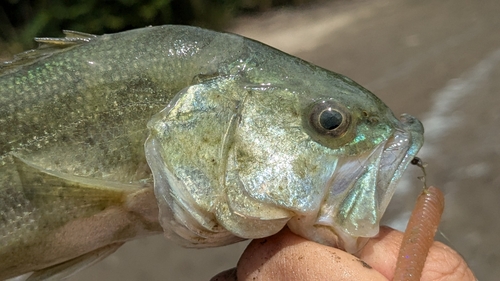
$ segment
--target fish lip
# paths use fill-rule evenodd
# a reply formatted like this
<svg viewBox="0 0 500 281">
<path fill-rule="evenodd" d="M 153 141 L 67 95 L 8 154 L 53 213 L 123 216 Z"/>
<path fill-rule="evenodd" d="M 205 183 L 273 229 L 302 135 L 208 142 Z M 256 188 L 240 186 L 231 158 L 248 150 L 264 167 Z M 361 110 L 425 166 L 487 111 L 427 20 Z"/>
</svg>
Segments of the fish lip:
<svg viewBox="0 0 500 281">
<path fill-rule="evenodd" d="M 423 144 L 423 127 L 420 121 L 411 115 L 403 114 L 399 120 L 393 117 L 395 122 L 393 134 L 372 151 L 364 155 L 356 157 L 349 157 L 339 160 L 338 167 L 332 176 L 329 186 L 330 193 L 324 204 L 316 221 L 316 226 L 328 226 L 337 238 L 336 246 L 352 253 L 356 253 L 365 245 L 369 238 L 378 234 L 380 220 L 386 209 L 394 193 L 396 185 L 409 164 Z M 375 181 L 362 183 L 365 175 L 372 176 L 376 175 Z M 352 172 L 352 166 L 356 168 Z"/>
<path fill-rule="evenodd" d="M 402 114 L 399 121 L 400 126 L 395 128 L 395 131 L 385 144 L 381 157 L 378 169 L 376 189 L 389 194 L 391 196 L 385 196 L 384 200 L 380 201 L 379 209 L 381 210 L 381 214 L 383 214 L 393 196 L 396 186 L 404 172 L 423 144 L 423 135 L 424 131 L 422 123 L 416 118 L 407 114 Z"/>
</svg>

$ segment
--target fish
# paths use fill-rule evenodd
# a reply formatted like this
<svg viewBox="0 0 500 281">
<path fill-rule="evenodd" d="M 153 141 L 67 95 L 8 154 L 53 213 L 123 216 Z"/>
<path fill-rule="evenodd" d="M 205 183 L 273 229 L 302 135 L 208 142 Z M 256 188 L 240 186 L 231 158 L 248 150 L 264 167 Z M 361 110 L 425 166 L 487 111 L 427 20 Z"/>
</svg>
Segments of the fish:
<svg viewBox="0 0 500 281">
<path fill-rule="evenodd" d="M 378 233 L 380 220 L 395 190 L 397 182 L 423 143 L 423 126 L 417 118 L 404 114 L 399 118 L 375 95 L 349 78 L 314 65 L 261 43 L 238 35 L 185 26 L 166 25 L 97 36 L 73 31 L 65 31 L 65 38 L 35 38 L 40 47 L 18 55 L 0 66 L 0 280 L 31 273 L 28 280 L 61 279 L 104 258 L 130 239 L 161 233 L 183 246 L 199 248 L 222 246 L 243 240 L 271 236 L 286 226 L 301 237 L 356 253 L 368 239 Z"/>
</svg>

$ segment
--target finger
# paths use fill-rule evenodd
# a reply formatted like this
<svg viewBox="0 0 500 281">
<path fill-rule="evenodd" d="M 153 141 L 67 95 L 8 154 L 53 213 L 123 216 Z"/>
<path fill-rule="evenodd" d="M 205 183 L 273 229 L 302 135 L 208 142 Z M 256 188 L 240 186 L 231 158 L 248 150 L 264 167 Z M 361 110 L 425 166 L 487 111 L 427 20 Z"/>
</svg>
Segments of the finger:
<svg viewBox="0 0 500 281">
<path fill-rule="evenodd" d="M 434 242 L 430 250 L 423 270 L 422 281 L 441 280 L 475 280 L 473 273 L 459 254 L 449 247 L 439 242 Z M 404 234 L 388 227 L 381 227 L 379 234 L 370 240 L 360 253 L 360 257 L 388 279 L 393 280 L 395 268 L 400 245 Z"/>
<path fill-rule="evenodd" d="M 210 279 L 210 281 L 237 281 L 237 268 L 231 268 L 231 269 L 221 272 L 215 276 Z"/>
<path fill-rule="evenodd" d="M 341 250 L 315 243 L 307 240 L 294 234 L 286 228 L 276 235 L 266 238 L 252 241 L 247 248 L 240 259 L 237 272 L 238 280 L 387 280 L 385 277 L 361 260 Z"/>
</svg>

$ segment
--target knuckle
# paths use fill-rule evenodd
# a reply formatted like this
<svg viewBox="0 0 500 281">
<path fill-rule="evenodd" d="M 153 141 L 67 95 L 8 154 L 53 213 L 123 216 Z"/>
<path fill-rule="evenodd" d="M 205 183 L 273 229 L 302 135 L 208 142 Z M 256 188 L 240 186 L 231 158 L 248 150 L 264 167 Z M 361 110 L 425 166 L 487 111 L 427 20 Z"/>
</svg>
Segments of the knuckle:
<svg viewBox="0 0 500 281">
<path fill-rule="evenodd" d="M 435 281 L 472 281 L 476 280 L 472 272 L 463 258 L 455 251 L 449 247 L 439 242 L 435 242 L 428 256 L 424 270 L 424 275 L 422 276 L 422 280 Z"/>
</svg>

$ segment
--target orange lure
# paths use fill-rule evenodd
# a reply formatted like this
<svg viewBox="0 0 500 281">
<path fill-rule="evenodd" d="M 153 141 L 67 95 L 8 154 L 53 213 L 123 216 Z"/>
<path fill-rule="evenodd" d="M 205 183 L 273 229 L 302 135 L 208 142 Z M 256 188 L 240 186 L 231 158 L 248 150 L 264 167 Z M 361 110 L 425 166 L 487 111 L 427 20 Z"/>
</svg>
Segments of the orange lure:
<svg viewBox="0 0 500 281">
<path fill-rule="evenodd" d="M 412 281 L 420 280 L 426 259 L 430 248 L 434 241 L 434 237 L 438 227 L 444 208 L 444 194 L 437 188 L 432 186 L 428 187 L 425 182 L 425 171 L 424 166 L 419 158 L 415 157 L 411 163 L 418 166 L 424 171 L 424 189 L 417 199 L 416 204 L 413 210 L 405 232 L 398 256 L 394 278 L 393 281 Z"/>
</svg>

